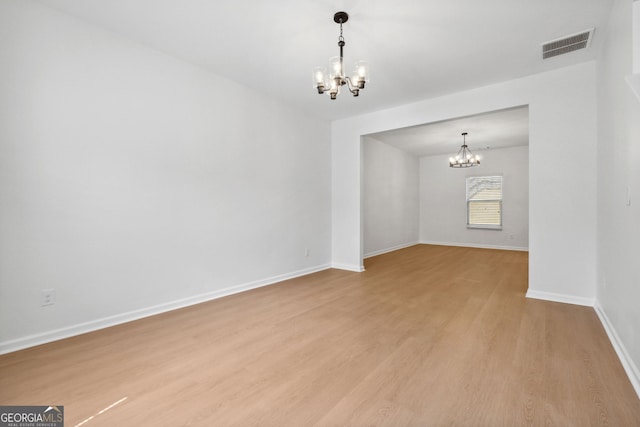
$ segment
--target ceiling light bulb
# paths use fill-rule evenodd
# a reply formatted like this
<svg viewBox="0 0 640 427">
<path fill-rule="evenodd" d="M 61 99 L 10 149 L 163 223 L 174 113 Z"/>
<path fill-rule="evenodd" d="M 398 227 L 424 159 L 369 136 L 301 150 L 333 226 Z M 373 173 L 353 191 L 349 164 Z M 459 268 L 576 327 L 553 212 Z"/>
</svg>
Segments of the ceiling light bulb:
<svg viewBox="0 0 640 427">
<path fill-rule="evenodd" d="M 341 77 L 342 77 L 342 65 L 339 57 L 334 57 L 330 59 L 331 69 L 331 73 L 330 78 Z"/>
<path fill-rule="evenodd" d="M 325 72 L 321 67 L 317 67 L 314 71 L 314 79 L 315 83 L 324 83 L 324 80 Z"/>
</svg>

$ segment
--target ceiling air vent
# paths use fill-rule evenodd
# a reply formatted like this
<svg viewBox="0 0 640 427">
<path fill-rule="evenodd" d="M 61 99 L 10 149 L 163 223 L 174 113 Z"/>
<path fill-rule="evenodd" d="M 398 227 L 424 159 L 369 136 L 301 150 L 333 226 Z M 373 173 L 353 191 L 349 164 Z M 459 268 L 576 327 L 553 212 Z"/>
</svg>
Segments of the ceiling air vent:
<svg viewBox="0 0 640 427">
<path fill-rule="evenodd" d="M 592 27 L 592 29 L 586 30 L 582 32 L 544 43 L 542 46 L 543 59 L 548 59 L 548 58 L 564 54 L 574 51 L 587 48 L 590 44 L 594 30 Z"/>
</svg>

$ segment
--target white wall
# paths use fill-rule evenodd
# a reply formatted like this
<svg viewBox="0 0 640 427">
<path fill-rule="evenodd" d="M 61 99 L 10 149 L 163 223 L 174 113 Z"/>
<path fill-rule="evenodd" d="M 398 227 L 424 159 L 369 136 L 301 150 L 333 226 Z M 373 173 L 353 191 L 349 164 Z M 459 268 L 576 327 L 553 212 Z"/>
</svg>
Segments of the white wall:
<svg viewBox="0 0 640 427">
<path fill-rule="evenodd" d="M 420 158 L 420 242 L 425 243 L 484 247 L 506 249 L 527 250 L 529 233 L 528 224 L 528 173 L 528 146 L 521 146 L 483 151 L 480 166 L 464 169 L 449 168 L 448 156 L 429 156 Z M 501 230 L 485 229 L 471 229 L 466 227 L 466 176 L 488 176 L 491 175 L 503 175 L 503 226 Z"/>
<path fill-rule="evenodd" d="M 616 0 L 612 10 L 609 25 L 609 30 L 598 67 L 598 139 L 598 284 L 597 289 L 598 309 L 610 334 L 618 345 L 617 349 L 640 397 L 640 262 L 640 149 L 640 99 L 635 97 L 624 78 L 632 72 L 632 30 L 631 11 L 632 3 L 628 0 Z M 630 192 L 630 205 L 626 202 Z M 638 8 L 640 4 L 636 2 L 634 6 Z M 640 29 L 640 19 L 636 23 Z M 640 40 L 635 41 L 640 46 Z"/>
<path fill-rule="evenodd" d="M 0 352 L 18 348 L 328 267 L 331 259 L 330 124 L 306 117 L 278 102 L 198 68 L 123 39 L 30 1 L 0 1 L 0 267 Z M 56 305 L 40 307 L 40 290 L 47 288 L 57 289 Z"/>
<path fill-rule="evenodd" d="M 371 256 L 418 243 L 419 229 L 419 159 L 403 151 L 370 137 L 362 137 L 362 168 L 363 242 L 364 257 Z"/>
<path fill-rule="evenodd" d="M 362 266 L 360 184 L 360 135 L 524 105 L 529 105 L 530 122 L 529 162 L 529 296 L 593 305 L 595 298 L 596 260 L 596 178 L 593 172 L 596 167 L 596 78 L 594 61 L 553 71 L 347 119 L 332 122 L 332 245 L 334 266 L 359 271 Z"/>
<path fill-rule="evenodd" d="M 632 59 L 633 64 L 632 67 L 632 72 L 636 74 L 640 74 L 640 0 L 633 0 L 632 11 L 632 34 L 631 32 L 632 41 L 631 39 Z"/>
</svg>

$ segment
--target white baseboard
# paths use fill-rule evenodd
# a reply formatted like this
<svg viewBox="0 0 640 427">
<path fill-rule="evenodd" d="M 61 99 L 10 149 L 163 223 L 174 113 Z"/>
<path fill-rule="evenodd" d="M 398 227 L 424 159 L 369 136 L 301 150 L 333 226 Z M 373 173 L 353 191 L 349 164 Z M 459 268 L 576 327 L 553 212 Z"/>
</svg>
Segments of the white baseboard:
<svg viewBox="0 0 640 427">
<path fill-rule="evenodd" d="M 339 263 L 332 263 L 331 268 L 339 269 L 344 270 L 356 272 L 364 272 L 365 270 L 364 266 L 360 265 L 345 264 Z"/>
<path fill-rule="evenodd" d="M 509 246 L 497 245 L 477 244 L 471 243 L 449 242 L 425 241 L 421 241 L 418 243 L 423 244 L 436 245 L 449 246 L 466 247 L 488 249 L 506 250 L 519 251 L 529 251 L 528 247 Z"/>
<path fill-rule="evenodd" d="M 608 318 L 605 312 L 597 302 L 594 308 L 601 322 L 624 369 L 639 399 L 640 399 L 640 371 L 629 355 L 624 345 L 617 334 L 615 329 Z"/>
<path fill-rule="evenodd" d="M 329 264 L 318 266 L 230 287 L 169 302 L 145 308 L 98 319 L 54 330 L 6 341 L 0 343 L 0 354 L 4 354 L 90 332 L 151 316 L 201 303 L 253 289 L 277 283 L 286 280 L 310 274 L 331 268 Z"/>
<path fill-rule="evenodd" d="M 392 252 L 398 250 L 417 245 L 420 242 L 414 241 L 416 242 L 407 243 L 384 249 L 371 252 L 364 255 L 364 259 L 379 255 L 386 253 Z"/>
<path fill-rule="evenodd" d="M 547 292 L 528 289 L 525 297 L 529 298 L 571 304 L 591 307 L 595 306 L 595 298 L 590 298 Z"/>
</svg>

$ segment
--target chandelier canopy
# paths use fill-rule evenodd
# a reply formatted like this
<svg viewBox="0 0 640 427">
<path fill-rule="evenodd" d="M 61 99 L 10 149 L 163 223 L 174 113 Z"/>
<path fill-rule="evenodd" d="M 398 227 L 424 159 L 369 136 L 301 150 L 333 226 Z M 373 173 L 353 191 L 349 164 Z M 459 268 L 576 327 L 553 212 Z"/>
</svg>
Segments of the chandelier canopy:
<svg viewBox="0 0 640 427">
<path fill-rule="evenodd" d="M 480 163 L 480 158 L 476 155 L 474 156 L 471 151 L 468 147 L 466 143 L 466 138 L 467 132 L 462 132 L 463 140 L 463 144 L 459 150 L 455 157 L 449 157 L 449 166 L 455 168 L 464 168 L 478 166 Z"/>
<path fill-rule="evenodd" d="M 344 40 L 342 25 L 347 22 L 349 17 L 347 13 L 341 11 L 334 14 L 334 22 L 340 25 L 340 34 L 338 40 L 339 52 L 339 56 L 330 59 L 330 71 L 328 75 L 324 67 L 316 67 L 313 72 L 314 89 L 315 87 L 319 94 L 328 93 L 331 99 L 335 100 L 337 96 L 340 92 L 340 88 L 345 85 L 354 97 L 359 96 L 359 91 L 365 88 L 365 83 L 369 81 L 369 65 L 364 61 L 359 61 L 355 64 L 355 68 L 352 77 L 347 76 L 344 70 L 343 55 L 343 49 L 346 44 Z"/>
</svg>

